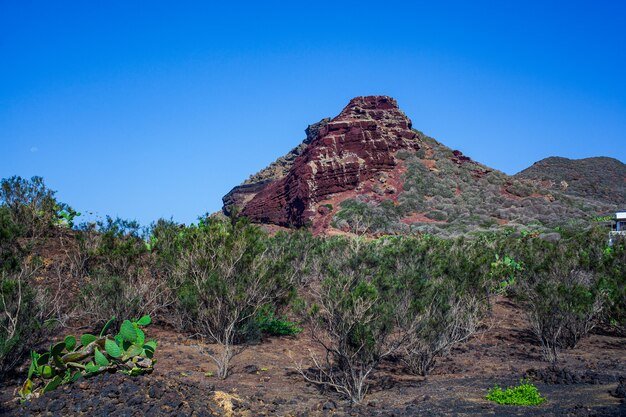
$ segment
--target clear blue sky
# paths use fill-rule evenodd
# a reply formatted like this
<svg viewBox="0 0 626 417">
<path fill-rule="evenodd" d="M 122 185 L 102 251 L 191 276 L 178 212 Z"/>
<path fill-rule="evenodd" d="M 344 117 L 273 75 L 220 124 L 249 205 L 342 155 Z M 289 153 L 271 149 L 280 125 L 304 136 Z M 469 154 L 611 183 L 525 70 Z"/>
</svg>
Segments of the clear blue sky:
<svg viewBox="0 0 626 417">
<path fill-rule="evenodd" d="M 189 223 L 202 213 L 220 210 L 222 196 L 231 188 L 299 143 L 306 125 L 337 114 L 353 95 L 385 94 L 395 97 L 418 129 L 492 167 L 512 174 L 549 155 L 577 158 L 604 155 L 626 161 L 626 3 L 619 1 L 512 1 L 422 2 L 416 1 L 214 2 L 85 2 L 0 0 L 0 177 L 41 175 L 65 202 L 80 210 L 137 219 L 145 224 L 161 216 Z"/>
</svg>

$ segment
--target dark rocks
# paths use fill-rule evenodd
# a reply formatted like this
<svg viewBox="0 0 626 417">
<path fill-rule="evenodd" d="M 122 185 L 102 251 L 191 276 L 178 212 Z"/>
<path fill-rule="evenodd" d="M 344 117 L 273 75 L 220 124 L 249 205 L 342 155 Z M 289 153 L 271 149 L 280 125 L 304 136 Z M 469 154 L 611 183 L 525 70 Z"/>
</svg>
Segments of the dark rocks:
<svg viewBox="0 0 626 417">
<path fill-rule="evenodd" d="M 589 370 L 577 372 L 562 368 L 554 368 L 551 367 L 543 369 L 530 369 L 526 371 L 526 377 L 538 381 L 548 384 L 590 384 L 594 385 L 611 382 L 611 378 L 606 375 L 602 375 Z"/>
<path fill-rule="evenodd" d="M 332 410 L 336 409 L 336 404 L 334 401 L 330 400 L 326 402 L 325 402 L 322 407 L 323 410 Z"/>
<path fill-rule="evenodd" d="M 260 370 L 256 365 L 250 364 L 252 365 L 248 365 L 243 368 L 244 372 L 251 374 L 257 374 Z"/>
<path fill-rule="evenodd" d="M 620 376 L 619 381 L 617 388 L 610 394 L 617 398 L 622 398 L 622 399 L 626 398 L 626 379 L 625 377 L 621 377 Z"/>
<path fill-rule="evenodd" d="M 175 380 L 154 379 L 154 376 L 134 378 L 119 374 L 103 374 L 77 384 L 71 384 L 28 402 L 17 405 L 15 409 L 3 410 L 2 416 L 50 415 L 55 416 L 133 416 L 143 415 L 162 416 L 203 416 L 222 416 L 224 411 L 212 400 L 211 392 L 205 390 L 199 391 L 197 387 L 185 385 Z"/>
<path fill-rule="evenodd" d="M 331 118 L 325 118 L 320 121 L 309 126 L 305 129 L 306 137 L 304 143 L 308 145 L 319 136 L 320 130 L 324 127 L 330 122 Z"/>
</svg>

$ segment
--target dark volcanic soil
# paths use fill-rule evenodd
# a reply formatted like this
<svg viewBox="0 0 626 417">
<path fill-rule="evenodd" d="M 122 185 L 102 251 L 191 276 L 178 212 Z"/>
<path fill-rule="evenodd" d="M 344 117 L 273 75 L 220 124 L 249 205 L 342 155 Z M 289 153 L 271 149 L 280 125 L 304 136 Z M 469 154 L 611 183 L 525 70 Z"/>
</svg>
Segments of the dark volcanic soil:
<svg viewBox="0 0 626 417">
<path fill-rule="evenodd" d="M 369 395 L 361 406 L 351 406 L 334 392 L 321 393 L 316 387 L 306 384 L 293 369 L 293 360 L 306 360 L 309 349 L 317 349 L 305 333 L 293 338 L 272 338 L 252 347 L 235 359 L 234 374 L 224 381 L 206 375 L 214 366 L 202 351 L 203 345 L 171 330 L 154 327 L 148 331 L 159 340 L 158 362 L 152 375 L 134 378 L 118 375 L 103 375 L 68 386 L 25 404 L 13 400 L 18 381 L 10 382 L 0 390 L 0 415 L 13 416 L 145 416 L 169 415 L 192 416 L 540 416 L 625 416 L 626 339 L 595 334 L 583 341 L 578 348 L 564 353 L 559 370 L 548 370 L 520 311 L 504 298 L 497 301 L 489 328 L 452 353 L 451 357 L 440 361 L 433 374 L 425 378 L 406 375 L 398 363 L 386 363 L 373 382 Z M 516 383 L 525 376 L 534 380 L 547 402 L 539 407 L 516 407 L 496 405 L 485 400 L 486 391 L 496 384 L 503 386 Z"/>
</svg>

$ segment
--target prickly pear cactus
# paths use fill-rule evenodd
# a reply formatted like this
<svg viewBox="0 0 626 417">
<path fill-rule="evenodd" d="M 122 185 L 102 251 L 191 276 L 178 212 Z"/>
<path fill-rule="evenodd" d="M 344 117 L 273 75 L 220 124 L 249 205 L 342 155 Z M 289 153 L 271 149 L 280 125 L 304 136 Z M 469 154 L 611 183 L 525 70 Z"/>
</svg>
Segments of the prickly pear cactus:
<svg viewBox="0 0 626 417">
<path fill-rule="evenodd" d="M 31 362 L 27 379 L 18 393 L 22 400 L 27 400 L 50 391 L 63 384 L 69 383 L 104 372 L 121 372 L 132 376 L 151 373 L 156 362 L 153 358 L 157 346 L 157 342 L 153 340 L 147 340 L 142 328 L 150 324 L 151 320 L 150 316 L 144 316 L 134 321 L 126 320 L 121 324 L 119 332 L 113 337 L 105 334 L 113 322 L 114 318 L 106 324 L 98 336 L 88 334 L 84 334 L 77 338 L 71 335 L 67 336 L 64 340 L 51 346 L 50 350 L 40 354 L 34 351 L 31 352 Z"/>
</svg>

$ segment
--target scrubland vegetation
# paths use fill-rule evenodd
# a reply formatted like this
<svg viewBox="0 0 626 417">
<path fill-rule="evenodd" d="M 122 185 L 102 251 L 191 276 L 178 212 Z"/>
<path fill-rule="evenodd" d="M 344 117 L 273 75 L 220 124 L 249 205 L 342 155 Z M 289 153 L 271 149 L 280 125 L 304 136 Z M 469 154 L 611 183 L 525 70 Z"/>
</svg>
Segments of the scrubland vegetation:
<svg viewBox="0 0 626 417">
<path fill-rule="evenodd" d="M 602 210 L 600 202 L 593 199 L 570 195 L 532 183 L 476 163 L 465 163 L 459 160 L 452 149 L 417 131 L 424 147 L 416 152 L 402 150 L 396 155 L 406 168 L 400 179 L 401 185 L 395 192 L 398 198 L 373 199 L 364 193 L 343 201 L 333 219 L 333 226 L 343 230 L 350 230 L 356 233 L 393 234 L 429 233 L 442 236 L 457 237 L 475 231 L 498 231 L 503 223 L 512 230 L 548 233 L 565 224 L 572 228 L 586 228 L 586 222 L 579 219 L 591 218 L 592 213 Z M 415 213 L 423 214 L 423 219 L 416 223 L 403 221 Z M 622 179 L 618 177 L 604 182 L 619 183 Z M 588 187 L 589 192 L 596 191 L 595 187 Z M 614 199 L 621 199 L 615 192 Z"/>
<path fill-rule="evenodd" d="M 263 335 L 288 335 L 309 334 L 325 354 L 311 354 L 307 360 L 294 360 L 294 366 L 305 380 L 336 391 L 357 404 L 366 397 L 370 380 L 385 360 L 401 361 L 411 373 L 426 376 L 449 351 L 477 333 L 489 332 L 492 297 L 503 294 L 522 306 L 547 363 L 557 365 L 561 351 L 572 348 L 597 326 L 624 336 L 626 325 L 626 244 L 620 241 L 608 248 L 605 230 L 592 227 L 559 230 L 560 241 L 546 240 L 535 234 L 503 229 L 444 238 L 422 233 L 404 236 L 314 237 L 304 230 L 270 235 L 245 220 L 206 216 L 189 226 L 162 219 L 143 229 L 135 222 L 109 218 L 93 224 L 77 224 L 78 213 L 58 201 L 39 177 L 28 180 L 14 177 L 2 181 L 0 197 L 0 373 L 12 372 L 39 342 L 63 342 L 66 355 L 81 345 L 58 337 L 70 323 L 83 323 L 98 329 L 115 316 L 114 328 L 126 326 L 122 320 L 150 316 L 161 325 L 171 325 L 212 344 L 205 354 L 215 362 L 217 378 L 227 378 L 237 355 Z M 46 248 L 54 242 L 61 254 L 52 264 L 46 264 Z M 107 361 L 116 355 L 110 339 L 101 343 L 109 345 Z M 106 366 L 102 358 L 94 357 L 95 365 Z M 502 396 L 494 391 L 491 395 L 496 402 Z M 152 356 L 145 349 L 137 355 Z"/>
</svg>

